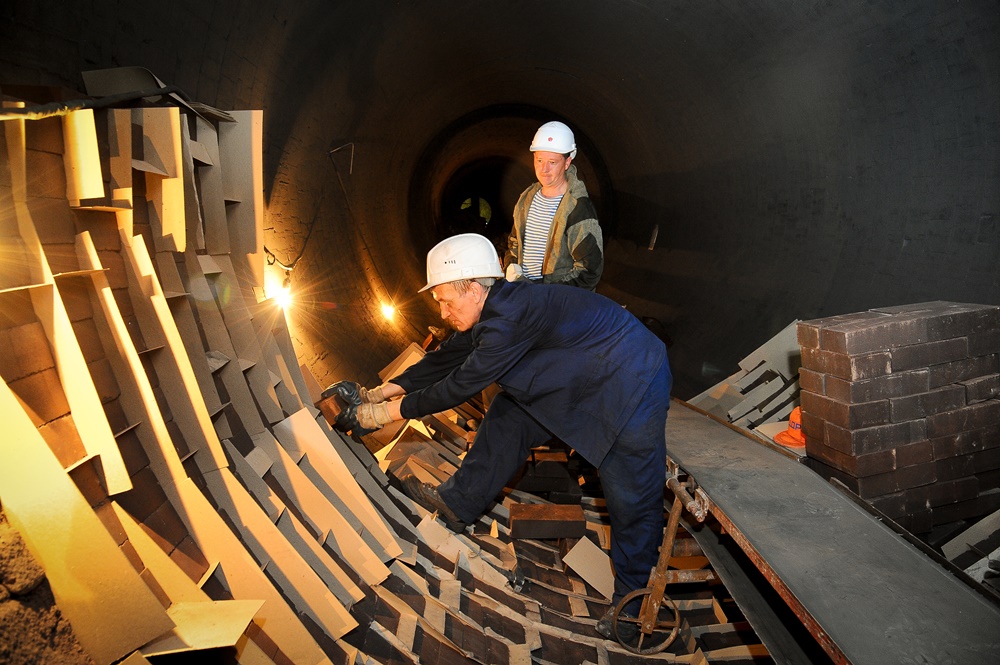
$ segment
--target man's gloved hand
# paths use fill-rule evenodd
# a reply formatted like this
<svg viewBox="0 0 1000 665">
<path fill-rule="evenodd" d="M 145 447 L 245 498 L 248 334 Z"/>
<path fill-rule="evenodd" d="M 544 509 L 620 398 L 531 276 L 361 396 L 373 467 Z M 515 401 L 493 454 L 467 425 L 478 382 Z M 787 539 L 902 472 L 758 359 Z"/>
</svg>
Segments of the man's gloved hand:
<svg viewBox="0 0 1000 665">
<path fill-rule="evenodd" d="M 333 395 L 338 395 L 349 405 L 353 404 L 357 405 L 362 403 L 361 393 L 364 389 L 354 382 L 345 380 L 328 386 L 320 395 L 324 399 Z"/>
<path fill-rule="evenodd" d="M 508 265 L 506 269 L 505 276 L 506 280 L 510 282 L 516 281 L 524 277 L 524 272 L 522 266 L 513 262 L 512 264 Z"/>
<path fill-rule="evenodd" d="M 368 390 L 363 387 L 360 388 L 360 398 L 362 404 L 378 404 L 386 401 L 383 391 L 384 384 L 372 389 Z"/>
<path fill-rule="evenodd" d="M 369 430 L 374 430 L 379 429 L 384 425 L 392 422 L 386 403 L 369 403 L 358 405 L 356 415 L 357 421 L 360 427 Z"/>
</svg>

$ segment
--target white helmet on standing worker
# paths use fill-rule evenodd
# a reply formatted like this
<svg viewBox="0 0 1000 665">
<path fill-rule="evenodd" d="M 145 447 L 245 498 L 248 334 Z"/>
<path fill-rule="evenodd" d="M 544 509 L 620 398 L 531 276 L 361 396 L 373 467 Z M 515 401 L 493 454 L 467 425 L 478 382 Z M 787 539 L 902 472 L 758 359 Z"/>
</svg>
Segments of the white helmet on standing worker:
<svg viewBox="0 0 1000 665">
<path fill-rule="evenodd" d="M 487 277 L 500 278 L 504 276 L 495 247 L 486 237 L 471 232 L 450 237 L 435 245 L 428 253 L 426 268 L 428 284 L 419 290 L 419 293 L 439 285 L 455 281 Z"/>
<path fill-rule="evenodd" d="M 545 151 L 569 155 L 570 160 L 576 157 L 577 152 L 574 134 L 568 126 L 561 122 L 552 121 L 544 124 L 536 131 L 530 147 L 530 152 Z"/>
</svg>

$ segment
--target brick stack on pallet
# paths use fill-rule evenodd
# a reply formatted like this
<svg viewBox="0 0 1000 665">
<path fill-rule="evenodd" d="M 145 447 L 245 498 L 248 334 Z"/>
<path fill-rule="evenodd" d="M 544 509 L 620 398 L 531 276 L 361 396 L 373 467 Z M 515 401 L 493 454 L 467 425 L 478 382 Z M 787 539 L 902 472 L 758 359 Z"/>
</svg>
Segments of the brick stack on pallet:
<svg viewBox="0 0 1000 665">
<path fill-rule="evenodd" d="M 934 527 L 978 518 L 1000 508 L 1000 311 L 1000 307 L 936 301 L 799 322 L 797 333 L 802 355 L 800 374 L 802 422 L 810 465 L 822 475 L 835 478 L 916 535 L 929 533 Z"/>
</svg>

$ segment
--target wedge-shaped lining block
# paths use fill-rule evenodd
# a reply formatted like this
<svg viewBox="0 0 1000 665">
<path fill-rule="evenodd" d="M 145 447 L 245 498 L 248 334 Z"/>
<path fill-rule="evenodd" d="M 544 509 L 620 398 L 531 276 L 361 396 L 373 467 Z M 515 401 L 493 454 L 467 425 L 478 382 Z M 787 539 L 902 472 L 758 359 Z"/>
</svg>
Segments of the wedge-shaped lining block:
<svg viewBox="0 0 1000 665">
<path fill-rule="evenodd" d="M 578 505 L 552 504 L 527 504 L 515 503 L 510 506 L 510 526 L 512 538 L 554 539 L 559 538 L 582 538 L 586 532 L 586 525 L 582 507 Z"/>
</svg>

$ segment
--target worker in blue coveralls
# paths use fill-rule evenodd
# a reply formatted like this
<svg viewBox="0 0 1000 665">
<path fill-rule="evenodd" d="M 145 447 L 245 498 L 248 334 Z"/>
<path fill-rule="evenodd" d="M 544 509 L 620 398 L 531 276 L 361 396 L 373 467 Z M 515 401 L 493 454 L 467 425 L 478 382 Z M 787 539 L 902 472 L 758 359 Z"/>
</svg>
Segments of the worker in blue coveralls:
<svg viewBox="0 0 1000 665">
<path fill-rule="evenodd" d="M 611 524 L 611 557 L 615 572 L 613 607 L 629 592 L 646 587 L 662 539 L 666 469 L 665 427 L 672 379 L 664 343 L 623 307 L 602 295 L 569 286 L 505 281 L 496 251 L 487 237 L 463 233 L 440 242 L 427 255 L 427 286 L 446 320 L 458 331 L 400 375 L 373 390 L 360 389 L 362 403 L 357 408 L 357 422 L 364 428 L 375 429 L 395 420 L 416 418 L 458 406 L 495 381 L 503 389 L 492 401 L 459 470 L 437 488 L 410 475 L 400 479 L 406 494 L 426 508 L 437 513 L 454 532 L 479 519 L 528 457 L 532 448 L 556 437 L 569 445 L 599 470 Z M 596 624 L 599 634 L 612 638 L 612 609 Z M 634 617 L 639 607 L 625 609 Z"/>
</svg>

